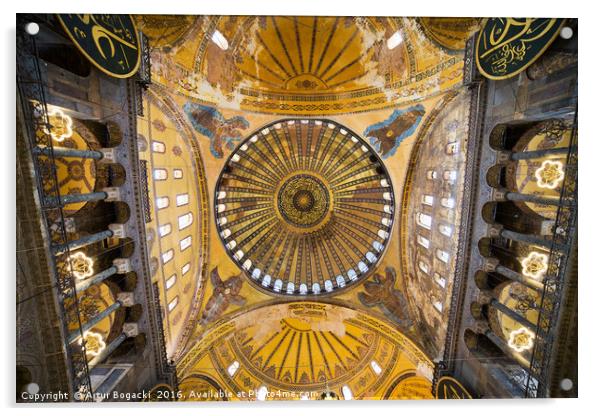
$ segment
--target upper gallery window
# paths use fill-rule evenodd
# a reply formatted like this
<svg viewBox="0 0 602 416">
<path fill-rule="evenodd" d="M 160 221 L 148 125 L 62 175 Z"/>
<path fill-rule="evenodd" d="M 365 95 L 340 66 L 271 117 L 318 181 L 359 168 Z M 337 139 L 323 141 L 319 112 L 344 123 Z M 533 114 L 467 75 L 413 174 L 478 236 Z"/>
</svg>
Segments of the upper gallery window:
<svg viewBox="0 0 602 416">
<path fill-rule="evenodd" d="M 176 282 L 177 277 L 174 273 L 166 282 L 166 289 L 170 289 Z"/>
<path fill-rule="evenodd" d="M 166 180 L 168 175 L 166 169 L 162 169 L 158 168 L 153 170 L 153 178 L 156 180 Z"/>
<path fill-rule="evenodd" d="M 448 263 L 450 258 L 449 253 L 445 251 L 437 249 L 436 254 L 437 258 L 445 263 Z"/>
<path fill-rule="evenodd" d="M 430 241 L 426 238 L 418 234 L 417 239 L 418 244 L 422 246 L 427 249 L 430 247 Z"/>
<path fill-rule="evenodd" d="M 178 296 L 176 296 L 168 305 L 168 310 L 171 312 L 177 306 L 178 302 Z"/>
<path fill-rule="evenodd" d="M 454 208 L 455 204 L 455 202 L 454 198 L 453 198 L 449 197 L 451 198 L 442 198 L 441 201 L 441 205 L 447 208 Z"/>
<path fill-rule="evenodd" d="M 180 243 L 180 250 L 182 251 L 186 249 L 191 246 L 192 242 L 192 238 L 191 236 L 187 236 L 187 237 L 181 240 Z"/>
<path fill-rule="evenodd" d="M 159 234 L 162 238 L 163 237 L 167 235 L 171 232 L 172 226 L 171 228 L 171 224 L 168 223 L 168 224 L 161 225 L 159 228 Z"/>
<path fill-rule="evenodd" d="M 162 254 L 162 258 L 163 264 L 165 264 L 172 260 L 174 256 L 174 252 L 173 248 Z"/>
<path fill-rule="evenodd" d="M 191 225 L 193 221 L 193 217 L 192 213 L 188 213 L 178 217 L 178 221 L 179 229 L 181 230 Z"/>
<path fill-rule="evenodd" d="M 429 215 L 421 213 L 419 213 L 417 217 L 418 223 L 421 226 L 425 228 L 430 230 L 431 229 L 432 221 L 432 217 Z"/>
<path fill-rule="evenodd" d="M 165 145 L 163 142 L 157 141 L 153 141 L 152 144 L 152 148 L 153 152 L 160 153 L 165 153 Z"/>
<path fill-rule="evenodd" d="M 422 203 L 429 206 L 432 206 L 434 201 L 434 197 L 430 195 L 423 195 L 422 198 Z"/>
<path fill-rule="evenodd" d="M 165 208 L 169 206 L 169 198 L 165 196 L 164 197 L 160 197 L 156 199 L 156 203 L 157 209 L 161 209 Z"/>
<path fill-rule="evenodd" d="M 448 225 L 440 224 L 438 228 L 440 233 L 448 237 L 450 237 L 452 233 L 452 227 Z"/>
<path fill-rule="evenodd" d="M 452 155 L 450 154 L 455 154 L 458 152 L 459 148 L 459 143 L 457 142 L 453 142 L 455 143 L 451 143 L 446 146 L 446 153 Z"/>
<path fill-rule="evenodd" d="M 176 205 L 178 206 L 182 206 L 188 204 L 189 200 L 189 195 L 187 194 L 178 194 L 176 197 Z"/>
</svg>

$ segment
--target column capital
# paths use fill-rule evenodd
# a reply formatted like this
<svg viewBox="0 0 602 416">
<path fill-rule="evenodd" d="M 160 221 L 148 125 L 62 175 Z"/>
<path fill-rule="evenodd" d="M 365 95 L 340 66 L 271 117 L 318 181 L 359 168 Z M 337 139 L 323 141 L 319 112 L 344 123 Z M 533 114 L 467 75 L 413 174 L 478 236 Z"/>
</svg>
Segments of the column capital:
<svg viewBox="0 0 602 416">
<path fill-rule="evenodd" d="M 115 148 L 102 148 L 98 150 L 102 153 L 102 158 L 98 161 L 101 163 L 115 163 L 116 159 L 115 150 Z"/>
<path fill-rule="evenodd" d="M 502 190 L 495 189 L 492 196 L 494 201 L 497 202 L 502 202 L 507 200 L 507 191 L 502 189 Z"/>
<path fill-rule="evenodd" d="M 487 232 L 487 236 L 490 237 L 499 237 L 504 227 L 500 224 L 492 224 L 488 226 Z"/>
<path fill-rule="evenodd" d="M 123 324 L 123 333 L 124 333 L 129 337 L 134 337 L 138 335 L 139 333 L 139 328 L 138 323 L 132 322 L 127 322 Z"/>
<path fill-rule="evenodd" d="M 107 194 L 106 201 L 111 202 L 116 201 L 120 201 L 120 191 L 119 187 L 107 187 L 101 190 Z"/>
<path fill-rule="evenodd" d="M 493 298 L 493 296 L 491 292 L 486 290 L 480 290 L 477 296 L 477 302 L 483 305 L 489 304 Z"/>
<path fill-rule="evenodd" d="M 126 233 L 126 229 L 125 224 L 110 224 L 108 227 L 113 233 L 114 236 L 120 238 L 124 238 L 127 236 Z"/>
<path fill-rule="evenodd" d="M 473 331 L 478 334 L 486 334 L 490 329 L 490 327 L 486 319 L 480 319 L 476 320 L 472 327 Z"/>
<path fill-rule="evenodd" d="M 117 258 L 113 260 L 113 264 L 117 269 L 117 273 L 124 274 L 129 272 L 132 271 L 132 268 L 130 259 L 124 258 Z"/>
<path fill-rule="evenodd" d="M 499 264 L 500 260 L 494 257 L 487 257 L 489 258 L 485 258 L 483 266 L 484 271 L 489 272 L 495 272 L 496 268 Z"/>
<path fill-rule="evenodd" d="M 117 300 L 124 306 L 126 307 L 130 307 L 134 305 L 135 303 L 134 296 L 133 292 L 119 292 L 117 296 Z"/>
<path fill-rule="evenodd" d="M 500 163 L 505 163 L 511 160 L 512 153 L 509 151 L 498 151 L 497 154 L 497 162 Z"/>
</svg>

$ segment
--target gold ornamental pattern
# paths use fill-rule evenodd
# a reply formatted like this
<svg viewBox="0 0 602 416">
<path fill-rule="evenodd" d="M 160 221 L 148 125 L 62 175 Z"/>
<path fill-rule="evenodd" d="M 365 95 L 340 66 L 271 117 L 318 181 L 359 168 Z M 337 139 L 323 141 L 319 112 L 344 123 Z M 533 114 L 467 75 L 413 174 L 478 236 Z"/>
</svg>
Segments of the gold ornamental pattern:
<svg viewBox="0 0 602 416">
<path fill-rule="evenodd" d="M 327 295 L 357 283 L 369 275 L 380 259 L 388 242 L 394 217 L 394 198 L 389 175 L 377 154 L 364 140 L 338 123 L 324 119 L 285 119 L 273 123 L 252 134 L 239 145 L 230 156 L 218 180 L 215 197 L 215 213 L 218 232 L 228 254 L 255 286 L 271 294 L 299 296 Z"/>
<path fill-rule="evenodd" d="M 329 211 L 330 203 L 330 197 L 325 185 L 317 178 L 311 175 L 305 174 L 300 174 L 294 176 L 286 181 L 280 189 L 277 200 L 278 204 L 278 209 L 283 218 L 292 225 L 296 227 L 311 227 L 321 223 Z"/>
</svg>

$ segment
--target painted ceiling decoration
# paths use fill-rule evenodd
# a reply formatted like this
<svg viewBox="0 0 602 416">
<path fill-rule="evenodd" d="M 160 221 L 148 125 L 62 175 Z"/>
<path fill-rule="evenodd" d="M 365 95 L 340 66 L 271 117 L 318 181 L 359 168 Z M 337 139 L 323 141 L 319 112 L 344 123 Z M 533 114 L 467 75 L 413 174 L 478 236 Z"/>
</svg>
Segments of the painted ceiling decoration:
<svg viewBox="0 0 602 416">
<path fill-rule="evenodd" d="M 472 33 L 479 29 L 481 19 L 477 18 L 458 18 L 436 17 L 419 17 L 418 21 L 423 32 L 433 41 L 442 47 L 455 52 L 464 51 L 466 44 L 466 33 Z"/>
<path fill-rule="evenodd" d="M 267 113 L 304 115 L 337 114 L 366 111 L 410 104 L 442 93 L 458 85 L 462 78 L 462 56 L 458 52 L 467 39 L 478 28 L 477 19 L 449 18 L 427 19 L 407 18 L 359 17 L 263 16 L 160 16 L 152 17 L 144 16 L 137 19 L 139 27 L 149 36 L 152 52 L 153 78 L 178 93 L 202 103 L 230 109 Z"/>
<path fill-rule="evenodd" d="M 433 360 L 440 356 L 445 331 L 457 244 L 469 98 L 462 90 L 463 43 L 478 27 L 478 19 L 449 19 L 263 16 L 136 16 L 136 22 L 150 40 L 153 84 L 139 124 L 150 168 L 160 170 L 157 180 L 149 173 L 149 191 L 158 204 L 151 228 L 155 227 L 156 243 L 150 248 L 163 309 L 168 358 L 176 361 L 182 400 L 377 399 L 432 399 Z M 432 217 L 430 231 L 417 224 L 418 213 Z M 180 249 L 190 234 L 193 249 Z M 183 193 L 191 194 L 182 207 L 177 202 Z M 212 190 L 198 202 L 192 194 Z M 191 211 L 193 224 L 179 221 Z M 271 396 L 277 390 L 289 396 Z"/>
<path fill-rule="evenodd" d="M 316 400 L 325 392 L 331 392 L 339 399 L 350 394 L 357 399 L 383 397 L 386 391 L 394 391 L 402 374 L 410 374 L 416 382 L 411 398 L 433 398 L 430 392 L 433 367 L 429 359 L 407 338 L 387 323 L 371 315 L 342 306 L 313 302 L 290 302 L 290 303 L 259 307 L 221 321 L 208 332 L 183 359 L 179 374 L 185 396 L 204 389 L 225 391 L 225 400 L 257 400 L 256 394 L 265 388 L 269 391 L 280 392 L 279 396 L 266 396 L 268 400 L 299 400 L 305 394 Z M 412 389 L 404 389 L 407 395 Z"/>
<path fill-rule="evenodd" d="M 371 147 L 355 134 L 337 123 L 324 119 L 285 119 L 271 124 L 252 134 L 232 154 L 223 169 L 216 188 L 215 210 L 219 233 L 228 253 L 255 285 L 276 293 L 292 295 L 327 294 L 351 285 L 366 276 L 378 261 L 389 240 L 395 207 L 391 181 L 386 169 Z"/>
</svg>

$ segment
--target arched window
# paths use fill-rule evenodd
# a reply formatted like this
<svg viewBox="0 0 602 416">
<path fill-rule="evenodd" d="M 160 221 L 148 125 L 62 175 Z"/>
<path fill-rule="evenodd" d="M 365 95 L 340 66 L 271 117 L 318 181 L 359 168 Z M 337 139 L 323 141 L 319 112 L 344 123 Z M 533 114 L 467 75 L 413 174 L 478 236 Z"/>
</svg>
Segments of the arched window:
<svg viewBox="0 0 602 416">
<path fill-rule="evenodd" d="M 174 179 L 179 179 L 183 178 L 183 173 L 182 169 L 173 169 L 173 175 Z"/>
<path fill-rule="evenodd" d="M 163 237 L 171 233 L 172 228 L 170 223 L 162 225 L 159 228 L 159 233 L 160 237 Z"/>
<path fill-rule="evenodd" d="M 448 263 L 449 261 L 449 253 L 445 251 L 438 249 L 436 252 L 436 254 L 437 258 L 445 263 Z"/>
<path fill-rule="evenodd" d="M 434 170 L 428 170 L 427 173 L 427 178 L 433 180 L 433 179 L 437 179 L 437 172 Z"/>
<path fill-rule="evenodd" d="M 458 152 L 459 148 L 459 143 L 457 142 L 453 142 L 455 143 L 449 143 L 446 147 L 446 153 L 450 155 L 455 154 Z"/>
<path fill-rule="evenodd" d="M 450 197 L 451 198 L 442 198 L 441 201 L 441 205 L 447 208 L 454 208 L 455 206 L 455 201 L 454 199 Z"/>
<path fill-rule="evenodd" d="M 417 235 L 417 240 L 418 244 L 422 246 L 427 249 L 430 247 L 430 240 L 420 235 Z"/>
<path fill-rule="evenodd" d="M 433 305 L 437 311 L 441 313 L 443 310 L 443 305 L 441 301 L 433 297 L 431 300 Z"/>
<path fill-rule="evenodd" d="M 176 296 L 168 305 L 168 311 L 170 312 L 174 310 L 178 303 L 178 296 Z"/>
<path fill-rule="evenodd" d="M 417 218 L 418 224 L 423 227 L 429 230 L 431 229 L 432 221 L 432 217 L 429 215 L 421 213 L 418 213 Z"/>
<path fill-rule="evenodd" d="M 177 276 L 174 274 L 167 280 L 165 285 L 166 289 L 170 289 L 176 282 Z"/>
<path fill-rule="evenodd" d="M 423 261 L 419 261 L 418 264 L 420 270 L 427 274 L 428 274 L 430 269 L 428 264 L 427 264 Z"/>
<path fill-rule="evenodd" d="M 189 196 L 186 192 L 186 194 L 178 194 L 176 197 L 176 204 L 177 206 L 181 206 L 185 205 L 189 203 Z"/>
<path fill-rule="evenodd" d="M 433 276 L 434 280 L 443 288 L 445 288 L 446 284 L 446 279 L 440 275 L 441 274 L 435 272 Z"/>
<path fill-rule="evenodd" d="M 191 266 L 190 263 L 186 263 L 182 268 L 181 271 L 183 277 L 189 271 Z"/>
<path fill-rule="evenodd" d="M 152 144 L 152 151 L 158 153 L 165 153 L 165 145 L 163 142 L 157 141 L 153 141 Z"/>
<path fill-rule="evenodd" d="M 187 237 L 181 240 L 180 243 L 180 250 L 183 251 L 191 246 L 192 242 L 192 238 L 191 236 L 187 236 Z"/>
<path fill-rule="evenodd" d="M 266 386 L 261 386 L 257 391 L 257 400 L 264 401 L 267 395 L 268 391 L 268 390 Z"/>
<path fill-rule="evenodd" d="M 191 225 L 193 221 L 193 217 L 192 213 L 188 213 L 178 217 L 178 220 L 179 230 L 181 230 Z"/>
<path fill-rule="evenodd" d="M 452 234 L 452 227 L 448 225 L 440 224 L 438 227 L 439 232 L 444 235 L 448 237 L 450 237 Z"/>
<path fill-rule="evenodd" d="M 457 172 L 455 171 L 445 171 L 443 175 L 443 177 L 446 181 L 453 182 L 456 180 L 457 176 Z"/>
<path fill-rule="evenodd" d="M 434 201 L 434 197 L 430 195 L 423 195 L 422 198 L 422 203 L 429 206 L 432 206 Z"/>
<path fill-rule="evenodd" d="M 165 208 L 169 206 L 169 198 L 166 196 L 162 197 L 158 197 L 156 200 L 156 203 L 157 209 L 161 209 Z"/>
<path fill-rule="evenodd" d="M 342 388 L 342 393 L 345 400 L 351 400 L 353 399 L 353 395 L 351 390 L 348 385 L 344 385 Z"/>
<path fill-rule="evenodd" d="M 165 264 L 172 260 L 174 255 L 174 251 L 173 248 L 162 254 L 162 258 L 163 264 Z"/>
<path fill-rule="evenodd" d="M 228 373 L 231 377 L 235 375 L 240 366 L 240 364 L 238 361 L 234 361 L 227 369 Z"/>
<path fill-rule="evenodd" d="M 164 169 L 158 168 L 153 170 L 153 178 L 158 181 L 165 180 L 166 180 L 168 176 L 167 171 L 168 170 Z"/>
<path fill-rule="evenodd" d="M 376 375 L 380 375 L 382 373 L 382 369 L 379 364 L 375 361 L 374 360 L 370 363 L 372 369 Z"/>
</svg>

